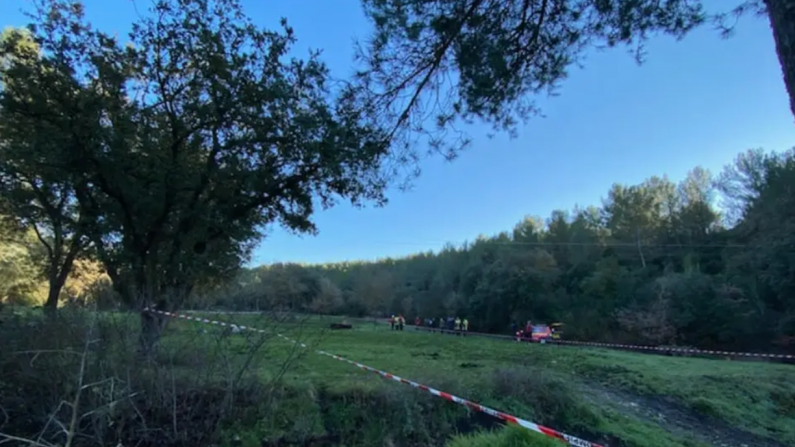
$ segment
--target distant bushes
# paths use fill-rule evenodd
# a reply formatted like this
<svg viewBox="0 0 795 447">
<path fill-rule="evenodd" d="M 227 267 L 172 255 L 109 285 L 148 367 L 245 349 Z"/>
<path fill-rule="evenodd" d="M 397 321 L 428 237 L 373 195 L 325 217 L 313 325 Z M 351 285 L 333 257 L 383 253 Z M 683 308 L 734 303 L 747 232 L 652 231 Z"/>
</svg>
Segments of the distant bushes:
<svg viewBox="0 0 795 447">
<path fill-rule="evenodd" d="M 127 315 L 98 314 L 75 310 L 63 310 L 53 322 L 34 314 L 20 316 L 5 312 L 0 317 L 0 406 L 0 441 L 15 438 L 33 440 L 43 445 L 67 445 L 71 447 L 105 445 L 170 446 L 191 446 L 210 445 L 217 440 L 220 427 L 227 421 L 237 419 L 251 407 L 269 399 L 271 391 L 267 385 L 257 380 L 240 364 L 231 365 L 209 360 L 196 365 L 209 344 L 206 340 L 178 346 L 162 346 L 154 358 L 145 358 L 138 354 L 137 321 Z"/>
</svg>

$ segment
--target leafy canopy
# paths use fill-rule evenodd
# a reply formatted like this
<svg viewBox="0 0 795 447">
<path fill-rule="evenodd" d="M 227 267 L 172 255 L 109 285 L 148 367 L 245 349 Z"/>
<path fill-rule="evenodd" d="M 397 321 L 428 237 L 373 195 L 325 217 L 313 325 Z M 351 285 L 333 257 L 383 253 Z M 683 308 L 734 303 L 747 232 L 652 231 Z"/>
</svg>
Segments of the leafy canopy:
<svg viewBox="0 0 795 447">
<path fill-rule="evenodd" d="M 328 70 L 313 53 L 305 60 L 286 57 L 296 38 L 284 19 L 280 32 L 259 29 L 244 16 L 236 0 L 156 0 L 148 15 L 137 18 L 127 44 L 93 27 L 85 20 L 82 4 L 69 0 L 44 0 L 33 15 L 29 30 L 42 53 L 25 58 L 16 45 L 4 45 L 0 57 L 3 61 L 0 113 L 4 122 L 3 145 L 32 149 L 15 152 L 18 160 L 70 184 L 99 255 L 115 282 L 122 282 L 149 296 L 169 285 L 183 285 L 240 264 L 263 227 L 276 221 L 298 232 L 315 231 L 311 216 L 316 206 L 331 206 L 342 197 L 357 205 L 369 200 L 383 204 L 388 175 L 380 167 L 390 157 L 387 133 L 364 119 L 350 87 L 334 91 L 328 85 Z M 9 129 L 29 129 L 17 135 Z"/>
<path fill-rule="evenodd" d="M 731 17 L 750 11 L 760 13 L 766 9 L 756 0 L 744 1 L 730 13 L 710 16 L 698 0 L 363 0 L 365 12 L 376 29 L 369 40 L 358 48 L 357 56 L 362 68 L 358 75 L 359 86 L 399 142 L 410 147 L 420 136 L 430 142 L 432 148 L 452 158 L 470 142 L 457 126 L 461 122 L 482 121 L 513 135 L 519 124 L 539 111 L 532 99 L 538 93 L 552 93 L 566 76 L 570 67 L 581 63 L 586 49 L 622 46 L 630 48 L 638 60 L 643 60 L 643 43 L 654 34 L 666 34 L 681 38 L 694 28 L 714 18 L 727 34 Z"/>
</svg>

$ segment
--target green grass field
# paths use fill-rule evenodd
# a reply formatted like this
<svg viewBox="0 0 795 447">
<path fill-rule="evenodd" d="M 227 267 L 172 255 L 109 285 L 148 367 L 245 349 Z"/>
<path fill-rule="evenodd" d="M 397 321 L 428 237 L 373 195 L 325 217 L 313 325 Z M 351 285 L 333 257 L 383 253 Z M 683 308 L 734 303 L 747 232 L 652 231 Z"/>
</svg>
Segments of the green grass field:
<svg viewBox="0 0 795 447">
<path fill-rule="evenodd" d="M 590 441 L 617 446 L 659 447 L 672 446 L 744 445 L 776 446 L 795 445 L 795 367 L 788 365 L 658 356 L 588 348 L 522 344 L 508 341 L 415 332 L 410 326 L 404 332 L 393 332 L 385 325 L 357 321 L 353 330 L 324 330 L 335 318 L 320 318 L 276 324 L 255 315 L 214 315 L 209 318 L 266 329 L 270 334 L 235 334 L 224 338 L 224 345 L 209 342 L 224 328 L 182 320 L 170 321 L 162 344 L 173 348 L 174 357 L 196 355 L 184 347 L 205 337 L 207 350 L 217 356 L 244 355 L 250 345 L 266 339 L 255 358 L 257 374 L 265 380 L 279 378 L 290 397 L 277 412 L 283 421 L 259 421 L 252 438 L 297 436 L 293 431 L 300 430 L 320 436 L 329 431 L 328 417 L 323 421 L 319 413 L 327 414 L 329 404 L 339 416 L 336 427 L 363 416 L 354 413 L 361 410 L 369 421 L 363 431 L 393 430 L 396 424 L 431 424 L 433 418 L 450 421 L 465 415 L 467 410 L 404 385 L 388 381 L 342 362 L 310 352 L 318 348 L 416 381 Z M 543 437 L 519 435 L 510 430 L 462 436 L 450 441 L 450 446 L 549 445 Z M 308 343 L 311 349 L 302 349 L 270 335 L 276 331 Z M 236 432 L 247 433 L 253 428 L 241 423 Z M 401 407 L 400 411 L 381 408 L 386 405 Z M 190 359 L 182 359 L 188 369 Z M 405 410 L 417 406 L 417 411 Z"/>
</svg>

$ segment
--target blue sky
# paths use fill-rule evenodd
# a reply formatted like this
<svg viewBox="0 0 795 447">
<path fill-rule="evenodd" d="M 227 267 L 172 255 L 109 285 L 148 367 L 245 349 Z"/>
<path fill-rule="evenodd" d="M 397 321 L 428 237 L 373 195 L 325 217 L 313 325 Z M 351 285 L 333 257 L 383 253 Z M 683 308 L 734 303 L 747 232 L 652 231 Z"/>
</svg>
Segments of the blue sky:
<svg viewBox="0 0 795 447">
<path fill-rule="evenodd" d="M 458 243 L 512 228 L 524 215 L 548 216 L 553 209 L 569 209 L 575 204 L 598 205 L 612 183 L 637 183 L 652 175 L 666 174 L 677 181 L 697 164 L 717 172 L 744 149 L 762 147 L 768 150 L 783 150 L 795 145 L 795 120 L 791 114 L 768 22 L 764 19 L 749 17 L 742 19 L 733 38 L 724 41 L 709 27 L 695 32 L 679 43 L 665 36 L 649 42 L 647 63 L 639 67 L 623 49 L 589 53 L 583 69 L 574 69 L 555 98 L 538 98 L 546 117 L 533 119 L 513 141 L 505 136 L 487 139 L 487 127 L 473 126 L 468 129 L 474 139 L 472 147 L 451 164 L 434 158 L 423 162 L 423 173 L 409 193 L 392 192 L 387 207 L 356 209 L 344 204 L 315 216 L 320 235 L 298 237 L 275 227 L 255 252 L 252 264 L 279 262 L 323 262 L 398 256 L 441 247 L 446 242 Z M 243 0 L 245 11 L 257 24 L 273 27 L 285 16 L 296 31 L 298 54 L 308 48 L 323 49 L 323 58 L 335 76 L 346 76 L 350 71 L 353 37 L 365 37 L 369 29 L 357 0 Z M 101 29 L 125 34 L 135 16 L 132 0 L 86 0 L 87 17 Z M 18 11 L 29 3 L 25 0 L 1 0 L 0 5 L 0 26 L 25 24 L 25 19 Z M 137 0 L 139 10 L 144 11 L 148 0 Z"/>
</svg>

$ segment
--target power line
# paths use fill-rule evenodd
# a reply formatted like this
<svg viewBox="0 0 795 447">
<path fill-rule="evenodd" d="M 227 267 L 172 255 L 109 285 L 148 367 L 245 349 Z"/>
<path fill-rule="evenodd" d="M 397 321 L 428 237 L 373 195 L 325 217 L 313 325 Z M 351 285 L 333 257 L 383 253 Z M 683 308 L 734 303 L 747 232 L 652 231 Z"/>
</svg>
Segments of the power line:
<svg viewBox="0 0 795 447">
<path fill-rule="evenodd" d="M 465 245 L 469 248 L 477 244 L 490 245 L 513 246 L 550 247 L 562 246 L 571 247 L 591 247 L 610 248 L 615 247 L 636 248 L 640 245 L 641 248 L 760 248 L 764 245 L 752 244 L 656 244 L 629 242 L 567 242 L 497 241 L 486 239 L 484 240 L 469 241 L 456 244 L 451 242 L 429 241 L 405 242 L 370 241 L 366 243 L 373 243 L 391 245 L 403 245 L 426 246 L 433 245 L 452 246 L 455 248 L 461 248 Z"/>
<path fill-rule="evenodd" d="M 439 255 L 449 249 L 457 251 L 472 251 L 477 245 L 481 249 L 489 246 L 510 247 L 517 248 L 522 247 L 543 249 L 560 247 L 571 248 L 591 248 L 595 250 L 621 249 L 620 256 L 626 258 L 640 258 L 639 250 L 649 250 L 651 256 L 670 255 L 682 255 L 684 250 L 700 250 L 702 255 L 710 249 L 717 250 L 729 249 L 734 250 L 754 250 L 767 247 L 759 244 L 663 244 L 627 242 L 595 242 L 507 241 L 488 239 L 475 239 L 477 240 L 455 243 L 448 241 L 369 241 L 365 240 L 342 242 L 333 245 L 347 248 L 371 245 L 417 247 L 409 252 L 398 254 L 385 254 L 365 259 L 359 258 L 327 262 L 355 262 L 364 261 L 375 262 L 379 260 L 408 258 L 430 254 Z M 259 261 L 263 264 L 289 262 L 273 259 L 269 261 Z M 326 250 L 333 249 L 332 246 L 324 244 Z"/>
</svg>

